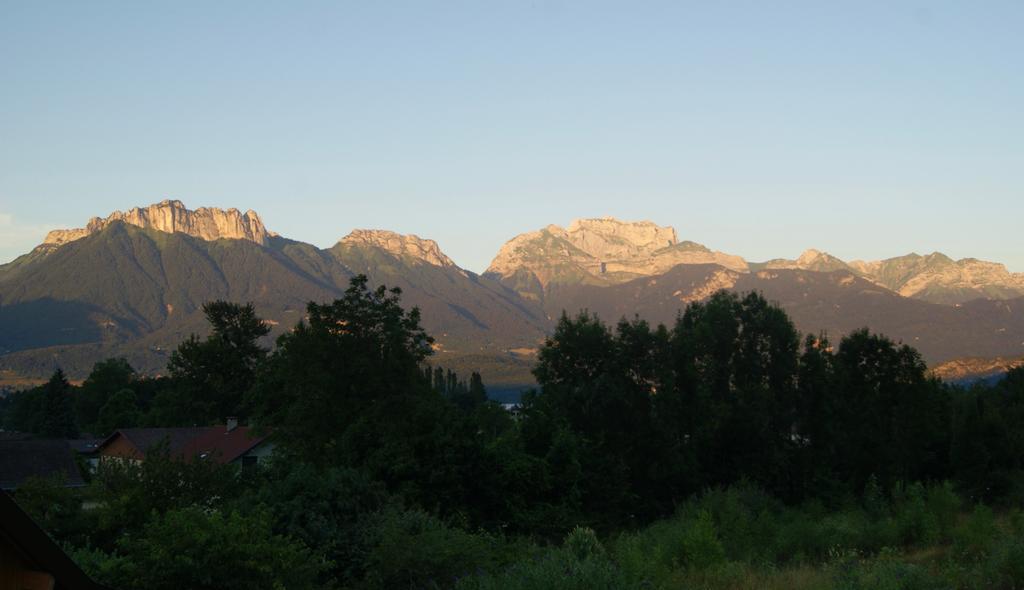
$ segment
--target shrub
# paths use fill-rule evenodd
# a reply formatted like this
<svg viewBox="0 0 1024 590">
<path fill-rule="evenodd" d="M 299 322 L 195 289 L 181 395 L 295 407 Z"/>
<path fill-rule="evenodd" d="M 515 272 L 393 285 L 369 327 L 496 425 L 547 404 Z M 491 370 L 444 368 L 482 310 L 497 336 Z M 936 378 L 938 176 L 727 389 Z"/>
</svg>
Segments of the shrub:
<svg viewBox="0 0 1024 590">
<path fill-rule="evenodd" d="M 682 560 L 687 567 L 700 570 L 709 568 L 724 561 L 725 557 L 725 551 L 718 537 L 711 513 L 706 510 L 701 510 L 698 514 L 696 520 L 688 524 L 684 529 L 681 539 Z"/>
<path fill-rule="evenodd" d="M 939 538 L 940 526 L 935 514 L 928 510 L 925 499 L 925 492 L 923 486 L 917 482 L 905 488 L 899 486 L 894 494 L 894 500 L 896 504 L 896 520 L 899 542 L 903 545 L 921 545 L 933 543 Z"/>
<path fill-rule="evenodd" d="M 500 572 L 492 574 L 485 572 L 460 580 L 456 586 L 457 590 L 619 590 L 628 587 L 625 576 L 609 559 L 605 550 L 591 529 L 576 527 L 566 538 L 561 548 L 549 548 L 533 559 L 522 561 Z"/>
<path fill-rule="evenodd" d="M 234 513 L 208 512 L 195 506 L 155 516 L 141 530 L 138 537 L 125 536 L 118 543 L 119 549 L 128 561 L 124 581 L 118 585 L 125 588 L 144 588 L 156 590 L 190 588 L 248 589 L 257 588 L 319 588 L 318 576 L 329 564 L 300 542 L 272 533 L 269 515 L 258 513 L 249 517 Z"/>
<path fill-rule="evenodd" d="M 602 557 L 606 556 L 605 550 L 592 529 L 583 527 L 576 527 L 567 536 L 564 542 L 564 547 L 568 551 L 578 560 L 583 560 L 592 557 Z"/>
<path fill-rule="evenodd" d="M 1006 545 L 1004 550 L 1000 552 L 997 568 L 1002 583 L 1004 587 L 1013 588 L 1020 588 L 1024 587 L 1024 540 L 1016 539 L 1014 541 Z"/>
<path fill-rule="evenodd" d="M 1000 535 L 991 509 L 982 504 L 978 504 L 970 516 L 954 531 L 954 552 L 957 558 L 963 561 L 972 562 L 980 561 L 987 557 L 991 552 Z"/>
<path fill-rule="evenodd" d="M 491 569 L 498 564 L 503 548 L 500 539 L 484 533 L 471 533 L 459 528 L 450 526 L 433 515 L 417 510 L 404 510 L 388 509 L 382 515 L 376 531 L 376 539 L 367 556 L 367 585 L 372 588 L 402 588 L 451 587 L 460 578 L 479 571 Z"/>
<path fill-rule="evenodd" d="M 939 539 L 948 539 L 952 533 L 960 513 L 962 503 L 960 497 L 954 490 L 951 482 L 946 481 L 939 484 L 935 484 L 928 487 L 925 494 L 925 502 L 928 510 L 934 517 L 937 528 Z"/>
<path fill-rule="evenodd" d="M 923 567 L 917 565 L 904 563 L 886 558 L 871 561 L 851 563 L 837 572 L 833 587 L 839 590 L 939 590 L 948 586 L 933 576 Z"/>
</svg>

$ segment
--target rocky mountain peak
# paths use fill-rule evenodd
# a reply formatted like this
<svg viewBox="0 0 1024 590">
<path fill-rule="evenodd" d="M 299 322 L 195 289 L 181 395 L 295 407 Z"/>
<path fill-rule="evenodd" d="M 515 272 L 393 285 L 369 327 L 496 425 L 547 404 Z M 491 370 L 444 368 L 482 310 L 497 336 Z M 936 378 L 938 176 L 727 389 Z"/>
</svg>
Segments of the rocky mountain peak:
<svg viewBox="0 0 1024 590">
<path fill-rule="evenodd" d="M 421 238 L 415 235 L 405 235 L 390 231 L 382 230 L 356 229 L 340 240 L 339 244 L 377 247 L 397 256 L 414 258 L 432 265 L 444 267 L 455 267 L 455 263 L 443 253 L 437 243 L 433 240 Z"/>
<path fill-rule="evenodd" d="M 797 263 L 801 265 L 807 265 L 812 264 L 827 255 L 820 251 L 815 249 L 807 249 L 797 258 Z"/>
<path fill-rule="evenodd" d="M 146 207 L 133 208 L 126 212 L 116 211 L 105 218 L 93 217 L 84 228 L 51 231 L 44 240 L 43 245 L 59 246 L 101 231 L 116 220 L 138 227 L 169 233 L 184 233 L 203 240 L 232 239 L 241 239 L 264 245 L 270 235 L 256 212 L 251 210 L 243 213 L 236 209 L 202 208 L 190 211 L 181 201 L 168 199 Z"/>
<path fill-rule="evenodd" d="M 562 232 L 568 241 L 585 252 L 598 258 L 633 258 L 652 254 L 656 251 L 677 244 L 676 230 L 668 226 L 660 226 L 649 221 L 628 222 L 609 217 L 592 219 L 576 219 Z"/>
<path fill-rule="evenodd" d="M 540 230 L 521 234 L 504 244 L 486 272 L 504 281 L 522 294 L 533 297 L 537 288 L 544 289 L 551 283 L 578 284 L 617 284 L 638 277 L 659 274 L 679 264 L 719 264 L 732 270 L 745 271 L 749 268 L 742 258 L 715 252 L 692 242 L 679 242 L 674 228 L 647 221 L 624 221 L 609 217 L 574 220 L 566 229 L 552 224 Z"/>
</svg>

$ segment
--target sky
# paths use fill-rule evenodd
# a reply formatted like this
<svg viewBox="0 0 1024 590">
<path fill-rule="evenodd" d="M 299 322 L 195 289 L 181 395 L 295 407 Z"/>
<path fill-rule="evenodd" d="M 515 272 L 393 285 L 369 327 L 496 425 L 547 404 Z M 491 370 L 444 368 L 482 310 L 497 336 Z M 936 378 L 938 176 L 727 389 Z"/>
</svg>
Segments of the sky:
<svg viewBox="0 0 1024 590">
<path fill-rule="evenodd" d="M 582 217 L 612 216 L 674 226 L 680 237 L 753 260 L 795 256 L 813 247 L 847 259 L 875 259 L 934 251 L 1001 262 L 1024 273 L 1024 2 L 869 2 L 568 2 L 556 1 L 214 2 L 0 1 L 0 263 L 31 250 L 51 228 L 82 227 L 90 218 L 175 197 L 191 208 L 210 206 L 257 210 L 270 230 L 326 248 L 355 228 L 382 228 L 434 239 L 459 265 L 481 273 L 504 242 L 518 234 Z"/>
</svg>

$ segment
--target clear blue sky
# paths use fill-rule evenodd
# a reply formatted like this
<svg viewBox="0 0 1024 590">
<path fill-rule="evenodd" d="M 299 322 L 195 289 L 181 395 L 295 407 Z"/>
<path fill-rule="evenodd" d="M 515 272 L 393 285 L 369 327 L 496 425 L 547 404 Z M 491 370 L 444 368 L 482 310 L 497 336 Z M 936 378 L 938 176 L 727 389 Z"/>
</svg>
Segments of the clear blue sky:
<svg viewBox="0 0 1024 590">
<path fill-rule="evenodd" d="M 844 258 L 877 258 L 935 250 L 1005 262 L 1014 271 L 1024 271 L 1024 2 L 565 2 L 555 1 L 317 2 L 61 2 L 0 0 L 0 262 L 37 245 L 49 227 L 81 227 L 89 217 L 175 197 L 191 206 L 255 208 L 272 231 L 327 247 L 354 228 L 385 228 L 435 239 L 458 264 L 481 272 L 504 241 L 521 232 L 590 215 L 650 220 L 676 227 L 681 237 L 754 260 L 796 256 L 807 247 L 823 249 Z"/>
</svg>

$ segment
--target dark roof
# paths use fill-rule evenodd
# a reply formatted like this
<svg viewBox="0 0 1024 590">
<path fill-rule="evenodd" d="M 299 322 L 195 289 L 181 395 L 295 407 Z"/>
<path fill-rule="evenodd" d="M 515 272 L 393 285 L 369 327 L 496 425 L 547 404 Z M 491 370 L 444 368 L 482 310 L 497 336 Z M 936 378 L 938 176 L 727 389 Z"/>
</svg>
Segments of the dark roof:
<svg viewBox="0 0 1024 590">
<path fill-rule="evenodd" d="M 105 587 L 91 580 L 35 522 L 24 512 L 6 492 L 0 491 L 0 539 L 7 541 L 34 569 L 48 573 L 53 576 L 55 583 L 54 590 L 104 590 Z"/>
<path fill-rule="evenodd" d="M 13 431 L 6 431 L 0 430 L 0 441 L 13 440 L 23 440 L 27 439 L 32 438 L 32 434 L 28 433 Z"/>
<path fill-rule="evenodd" d="M 64 475 L 65 485 L 69 487 L 80 487 L 86 485 L 71 450 L 66 441 L 62 440 L 0 440 L 0 489 L 9 490 L 15 489 L 31 476 L 48 477 L 60 474 Z"/>
<path fill-rule="evenodd" d="M 103 441 L 100 446 L 101 448 L 120 435 L 124 436 L 136 449 L 144 455 L 147 451 L 166 440 L 171 453 L 180 452 L 187 444 L 201 433 L 206 428 L 200 427 L 182 427 L 178 428 L 132 428 L 120 429 Z"/>
<path fill-rule="evenodd" d="M 166 439 L 171 454 L 187 457 L 210 458 L 220 463 L 230 463 L 262 443 L 267 436 L 257 436 L 250 427 L 240 426 L 228 431 L 225 425 L 218 426 L 175 428 L 133 428 L 117 430 L 100 444 L 98 448 L 102 448 L 121 435 L 129 442 L 144 456 L 145 452 Z"/>
<path fill-rule="evenodd" d="M 98 448 L 104 439 L 90 438 L 85 439 L 70 439 L 66 441 L 68 445 L 75 453 L 86 455 L 98 452 Z"/>
</svg>

